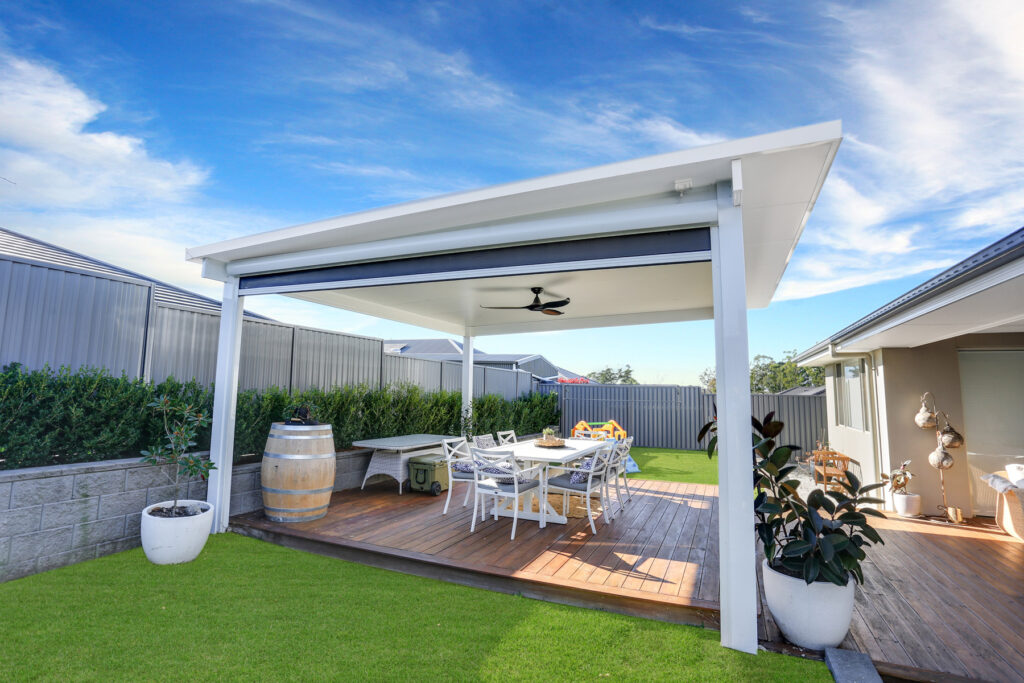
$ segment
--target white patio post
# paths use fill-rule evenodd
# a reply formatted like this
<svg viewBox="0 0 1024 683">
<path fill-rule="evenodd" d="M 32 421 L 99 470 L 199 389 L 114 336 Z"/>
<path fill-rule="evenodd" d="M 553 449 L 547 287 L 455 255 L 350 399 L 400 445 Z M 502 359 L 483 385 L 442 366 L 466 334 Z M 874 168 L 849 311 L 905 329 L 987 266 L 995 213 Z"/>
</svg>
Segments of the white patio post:
<svg viewBox="0 0 1024 683">
<path fill-rule="evenodd" d="M 463 424 L 462 435 L 466 437 L 465 422 L 465 418 L 472 416 L 472 404 L 474 388 L 473 361 L 473 337 L 466 333 L 463 339 L 462 380 L 462 408 Z"/>
<path fill-rule="evenodd" d="M 742 215 L 739 205 L 742 187 L 739 160 L 733 160 L 733 183 L 722 182 L 717 185 L 718 207 L 718 226 L 711 229 L 715 332 L 718 432 L 721 645 L 748 653 L 757 653 L 757 611 L 751 441 L 747 311 Z"/>
<path fill-rule="evenodd" d="M 214 507 L 213 534 L 227 531 L 230 512 L 233 445 L 235 427 L 239 362 L 244 298 L 238 294 L 238 278 L 229 276 L 224 285 L 218 343 L 210 458 L 217 467 L 210 474 L 207 499 Z"/>
</svg>

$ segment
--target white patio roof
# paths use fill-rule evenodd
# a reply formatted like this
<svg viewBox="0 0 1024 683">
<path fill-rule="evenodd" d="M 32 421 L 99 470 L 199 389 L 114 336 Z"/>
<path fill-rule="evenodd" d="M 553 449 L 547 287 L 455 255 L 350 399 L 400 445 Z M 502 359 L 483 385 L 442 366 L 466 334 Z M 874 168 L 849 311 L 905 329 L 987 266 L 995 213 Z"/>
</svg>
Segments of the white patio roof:
<svg viewBox="0 0 1024 683">
<path fill-rule="evenodd" d="M 747 309 L 768 305 L 816 200 L 840 142 L 841 123 L 831 122 L 730 142 L 392 206 L 192 249 L 187 257 L 203 263 L 204 275 L 224 282 L 211 441 L 212 474 L 207 497 L 217 510 L 214 531 L 226 530 L 230 511 L 233 440 L 244 297 L 278 293 L 463 336 L 462 415 L 472 416 L 474 337 L 478 335 L 714 318 L 718 388 L 722 644 L 751 653 L 757 650 L 757 609 L 752 497 L 750 493 L 750 410 Z M 533 299 L 529 287 L 545 287 L 545 300 L 571 298 L 558 317 L 525 310 L 489 310 L 480 306 L 524 306 Z"/>
<path fill-rule="evenodd" d="M 186 257 L 204 264 L 204 275 L 215 279 L 242 278 L 242 295 L 277 293 L 449 333 L 480 335 L 704 319 L 713 317 L 710 247 L 609 259 L 606 246 L 601 258 L 569 263 L 564 259 L 507 267 L 474 268 L 395 279 L 379 272 L 357 280 L 335 281 L 310 275 L 329 267 L 489 250 L 657 232 L 704 230 L 718 223 L 716 184 L 733 181 L 733 161 L 739 160 L 743 178 L 734 189 L 736 205 L 742 205 L 748 307 L 767 307 L 817 198 L 840 141 L 841 123 L 831 122 L 371 210 L 189 249 Z M 545 287 L 547 298 L 572 298 L 561 317 L 545 316 L 527 311 L 493 311 L 479 306 L 514 306 L 529 303 L 533 286 Z M 257 287 L 245 279 L 280 273 L 304 273 L 309 282 L 266 280 L 271 286 Z M 676 188 L 679 182 L 693 186 L 681 194 Z"/>
</svg>

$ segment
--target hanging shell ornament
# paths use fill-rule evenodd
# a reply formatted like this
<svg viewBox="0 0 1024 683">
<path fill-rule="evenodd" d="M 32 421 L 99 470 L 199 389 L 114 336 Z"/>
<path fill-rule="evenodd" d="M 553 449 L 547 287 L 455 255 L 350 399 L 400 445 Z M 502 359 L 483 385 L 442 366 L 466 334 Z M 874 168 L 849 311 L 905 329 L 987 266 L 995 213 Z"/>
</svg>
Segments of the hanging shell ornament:
<svg viewBox="0 0 1024 683">
<path fill-rule="evenodd" d="M 939 470 L 945 470 L 951 468 L 954 463 L 953 457 L 945 448 L 942 443 L 941 432 L 936 431 L 937 443 L 937 448 L 928 455 L 928 461 L 931 466 Z"/>
<path fill-rule="evenodd" d="M 940 441 L 941 445 L 946 448 L 961 448 L 964 444 L 964 437 L 951 425 L 947 414 L 942 412 L 945 421 L 945 425 L 941 432 Z"/>
<path fill-rule="evenodd" d="M 926 397 L 930 395 L 930 392 L 926 392 L 921 398 L 921 407 L 914 419 L 918 427 L 925 429 L 935 428 L 937 425 L 936 413 L 934 411 L 934 398 L 933 401 L 933 410 L 928 410 L 926 403 Z"/>
</svg>

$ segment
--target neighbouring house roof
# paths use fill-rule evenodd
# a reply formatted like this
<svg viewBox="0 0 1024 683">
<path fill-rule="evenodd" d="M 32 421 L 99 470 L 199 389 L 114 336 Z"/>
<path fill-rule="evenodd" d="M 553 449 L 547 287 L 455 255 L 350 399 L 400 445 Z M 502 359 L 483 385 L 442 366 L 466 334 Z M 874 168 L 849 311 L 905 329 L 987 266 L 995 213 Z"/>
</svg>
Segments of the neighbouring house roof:
<svg viewBox="0 0 1024 683">
<path fill-rule="evenodd" d="M 802 387 L 797 387 L 778 392 L 778 395 L 814 396 L 825 395 L 825 386 L 804 386 Z"/>
<path fill-rule="evenodd" d="M 448 338 L 440 339 L 417 339 L 395 340 L 384 340 L 385 351 L 389 353 L 412 354 L 439 354 L 462 353 L 462 343 Z"/>
<path fill-rule="evenodd" d="M 444 347 L 442 342 L 452 341 L 445 339 L 426 340 L 389 340 L 385 342 L 385 352 L 428 360 L 455 362 L 462 362 L 461 343 L 459 352 L 422 352 L 417 349 Z M 540 354 L 490 354 L 474 348 L 474 363 L 481 365 L 495 364 L 519 366 L 534 361 L 539 361 L 554 368 L 558 374 L 550 377 L 542 377 L 542 379 L 551 379 L 558 376 L 575 379 L 583 376 L 563 369 L 551 363 Z"/>
<path fill-rule="evenodd" d="M 911 347 L 973 332 L 1024 331 L 1019 322 L 1024 316 L 1024 303 L 1020 294 L 1024 286 L 1024 226 L 935 276 L 796 356 L 794 360 L 802 364 L 812 364 L 830 356 L 830 348 L 834 345 L 844 351 L 863 351 L 886 346 Z M 945 315 L 940 318 L 940 309 L 945 309 Z"/>
<path fill-rule="evenodd" d="M 0 255 L 48 266 L 100 274 L 152 284 L 154 301 L 158 304 L 182 307 L 219 313 L 221 302 L 163 282 L 139 273 L 125 269 L 85 255 L 5 228 L 0 228 Z M 272 320 L 265 316 L 246 311 L 248 317 L 265 320 Z"/>
</svg>

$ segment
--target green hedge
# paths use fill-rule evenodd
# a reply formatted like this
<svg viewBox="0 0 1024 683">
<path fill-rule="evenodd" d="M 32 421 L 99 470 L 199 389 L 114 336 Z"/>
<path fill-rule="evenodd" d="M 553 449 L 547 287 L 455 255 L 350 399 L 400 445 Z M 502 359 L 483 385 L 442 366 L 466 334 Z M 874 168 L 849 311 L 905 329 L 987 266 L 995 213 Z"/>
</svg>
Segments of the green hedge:
<svg viewBox="0 0 1024 683">
<path fill-rule="evenodd" d="M 122 376 L 116 378 L 103 369 L 92 368 L 28 371 L 16 363 L 0 370 L 0 458 L 4 458 L 0 470 L 138 456 L 139 451 L 161 441 L 162 427 L 146 405 L 160 394 L 185 395 L 189 400 L 212 411 L 213 391 L 193 381 L 183 383 L 172 379 L 156 384 Z M 262 452 L 271 422 L 282 420 L 291 404 L 306 403 L 314 406 L 317 420 L 332 424 L 337 449 L 349 448 L 355 440 L 415 433 L 460 434 L 461 395 L 457 392 L 426 393 L 414 385 L 383 389 L 348 385 L 327 390 L 314 389 L 292 394 L 275 387 L 262 391 L 239 391 L 236 417 L 235 456 Z M 557 394 L 534 394 L 512 401 L 492 394 L 475 400 L 473 434 L 514 428 L 520 434 L 535 433 L 558 422 Z M 208 449 L 210 434 L 208 429 L 199 436 L 198 449 Z"/>
</svg>

